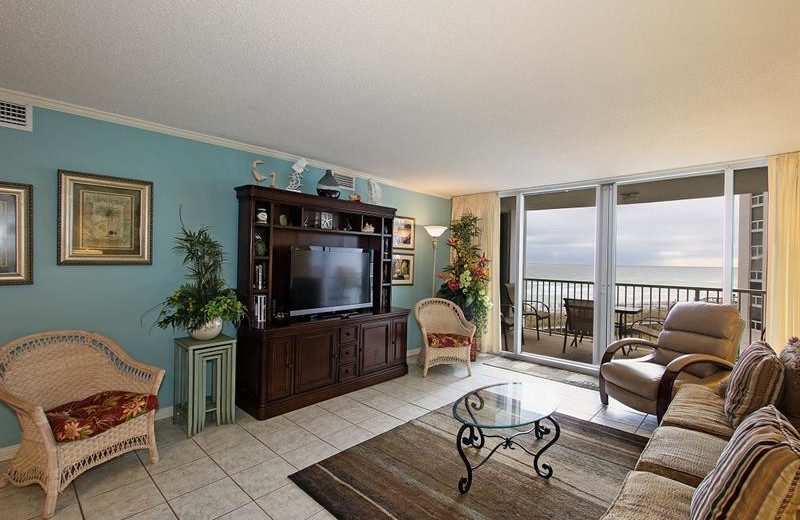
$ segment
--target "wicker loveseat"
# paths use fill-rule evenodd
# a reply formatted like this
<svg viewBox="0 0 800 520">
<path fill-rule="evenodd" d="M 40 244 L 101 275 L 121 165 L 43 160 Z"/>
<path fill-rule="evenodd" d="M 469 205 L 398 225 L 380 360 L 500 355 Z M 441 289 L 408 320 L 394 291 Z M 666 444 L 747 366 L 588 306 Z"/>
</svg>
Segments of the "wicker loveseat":
<svg viewBox="0 0 800 520">
<path fill-rule="evenodd" d="M 49 519 L 54 513 L 57 497 L 78 475 L 112 458 L 136 449 L 148 449 L 151 462 L 158 461 L 154 430 L 154 409 L 93 436 L 68 442 L 57 442 L 45 412 L 65 403 L 80 400 L 101 392 L 115 390 L 156 395 L 164 376 L 163 369 L 139 363 L 126 354 L 115 342 L 99 334 L 77 330 L 59 330 L 22 337 L 0 347 L 0 399 L 16 413 L 21 427 L 21 439 L 19 451 L 0 476 L 0 487 L 9 483 L 20 486 L 38 483 L 46 493 L 43 516 Z"/>
</svg>

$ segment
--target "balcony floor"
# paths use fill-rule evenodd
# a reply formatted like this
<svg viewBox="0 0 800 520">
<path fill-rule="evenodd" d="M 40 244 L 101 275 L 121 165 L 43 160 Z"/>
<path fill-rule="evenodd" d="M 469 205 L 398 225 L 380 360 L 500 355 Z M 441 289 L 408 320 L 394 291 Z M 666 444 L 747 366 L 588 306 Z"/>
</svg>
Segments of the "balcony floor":
<svg viewBox="0 0 800 520">
<path fill-rule="evenodd" d="M 524 341 L 523 352 L 546 356 L 564 360 L 580 362 L 592 364 L 592 338 L 586 337 L 575 346 L 570 346 L 572 335 L 568 337 L 566 351 L 562 353 L 564 337 L 562 332 L 553 330 L 552 335 L 548 335 L 546 329 L 540 332 L 540 339 L 536 340 L 536 330 L 523 329 Z M 646 348 L 639 348 L 630 352 L 628 356 L 617 355 L 621 358 L 635 358 L 647 355 L 651 351 Z M 512 333 L 507 334 L 507 345 L 513 345 Z"/>
</svg>

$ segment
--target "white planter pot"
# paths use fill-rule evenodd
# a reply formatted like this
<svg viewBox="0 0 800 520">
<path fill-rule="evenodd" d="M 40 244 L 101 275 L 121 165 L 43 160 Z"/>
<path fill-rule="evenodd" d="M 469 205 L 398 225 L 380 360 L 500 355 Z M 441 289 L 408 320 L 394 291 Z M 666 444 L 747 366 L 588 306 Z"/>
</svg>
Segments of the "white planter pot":
<svg viewBox="0 0 800 520">
<path fill-rule="evenodd" d="M 218 318 L 194 330 L 189 331 L 189 335 L 194 339 L 200 341 L 207 341 L 216 338 L 221 333 L 223 326 L 223 322 L 221 318 Z"/>
</svg>

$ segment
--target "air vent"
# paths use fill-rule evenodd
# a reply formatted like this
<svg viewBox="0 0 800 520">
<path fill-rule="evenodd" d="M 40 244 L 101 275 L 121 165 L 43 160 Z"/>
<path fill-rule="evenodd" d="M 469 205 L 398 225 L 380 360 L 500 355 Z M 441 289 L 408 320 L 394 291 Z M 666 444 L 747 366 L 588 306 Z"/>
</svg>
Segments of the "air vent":
<svg viewBox="0 0 800 520">
<path fill-rule="evenodd" d="M 334 173 L 334 177 L 338 184 L 342 189 L 351 190 L 355 190 L 355 177 L 339 173 Z"/>
<path fill-rule="evenodd" d="M 0 126 L 30 131 L 32 130 L 32 115 L 31 106 L 2 100 L 0 100 Z"/>
</svg>

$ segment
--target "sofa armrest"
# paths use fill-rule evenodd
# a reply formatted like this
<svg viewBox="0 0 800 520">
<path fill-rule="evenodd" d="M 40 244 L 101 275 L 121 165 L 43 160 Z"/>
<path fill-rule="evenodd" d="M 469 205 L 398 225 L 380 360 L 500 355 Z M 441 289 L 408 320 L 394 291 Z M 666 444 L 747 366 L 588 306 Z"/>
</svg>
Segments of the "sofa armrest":
<svg viewBox="0 0 800 520">
<path fill-rule="evenodd" d="M 54 447 L 56 442 L 49 424 L 49 422 L 42 407 L 26 401 L 0 388 L 0 400 L 6 404 L 15 412 L 18 417 L 21 427 L 24 428 L 28 425 L 33 425 L 40 436 L 40 440 L 45 446 Z"/>
<path fill-rule="evenodd" d="M 733 363 L 713 355 L 703 354 L 686 354 L 673 359 L 666 367 L 666 369 L 660 380 L 657 397 L 657 417 L 660 422 L 667 409 L 672 398 L 672 393 L 675 381 L 680 374 L 688 367 L 694 364 L 701 363 L 711 363 L 717 365 L 720 369 L 730 371 L 733 369 Z"/>
<path fill-rule="evenodd" d="M 636 345 L 642 345 L 654 349 L 658 349 L 658 344 L 655 343 L 648 340 L 637 338 L 625 338 L 613 342 L 607 346 L 600 365 L 610 362 L 617 351 L 625 347 Z"/>
</svg>

